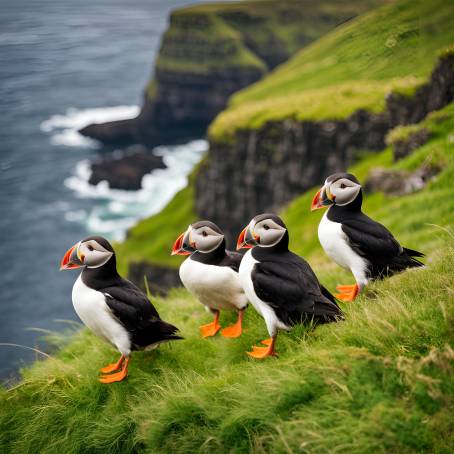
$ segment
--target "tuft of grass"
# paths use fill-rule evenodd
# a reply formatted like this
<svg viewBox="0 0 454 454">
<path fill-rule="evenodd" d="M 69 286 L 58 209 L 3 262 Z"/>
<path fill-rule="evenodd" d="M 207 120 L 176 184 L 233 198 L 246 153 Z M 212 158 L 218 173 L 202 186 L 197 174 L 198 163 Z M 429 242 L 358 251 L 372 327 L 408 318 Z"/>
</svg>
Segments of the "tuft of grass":
<svg viewBox="0 0 454 454">
<path fill-rule="evenodd" d="M 429 2 L 422 0 L 400 0 L 369 12 L 337 28 L 305 48 L 260 81 L 236 93 L 229 101 L 228 108 L 215 119 L 210 128 L 209 133 L 212 140 L 219 141 L 229 140 L 238 129 L 259 127 L 270 121 L 289 117 L 310 120 L 333 119 L 347 116 L 359 107 L 376 112 L 383 109 L 385 96 L 391 89 L 410 94 L 428 77 L 442 49 L 441 55 L 449 54 L 450 45 L 454 40 L 454 3 L 438 0 Z"/>
</svg>

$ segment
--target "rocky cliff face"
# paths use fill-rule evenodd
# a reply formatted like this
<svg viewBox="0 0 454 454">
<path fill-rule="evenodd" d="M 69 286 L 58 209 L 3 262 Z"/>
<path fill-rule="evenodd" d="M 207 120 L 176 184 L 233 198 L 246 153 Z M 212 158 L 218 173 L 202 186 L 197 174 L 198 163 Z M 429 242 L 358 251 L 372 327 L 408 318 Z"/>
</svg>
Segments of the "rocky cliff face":
<svg viewBox="0 0 454 454">
<path fill-rule="evenodd" d="M 439 109 L 454 99 L 454 55 L 443 57 L 433 73 L 429 82 L 421 87 L 412 95 L 393 94 L 388 97 L 385 111 L 380 114 L 373 114 L 360 110 L 343 121 L 324 121 L 312 122 L 289 119 L 281 122 L 269 123 L 256 130 L 244 130 L 237 133 L 232 143 L 210 143 L 209 156 L 196 181 L 196 206 L 198 215 L 218 223 L 232 238 L 239 232 L 245 221 L 260 212 L 271 210 L 277 211 L 299 194 L 324 180 L 329 174 L 344 168 L 353 162 L 357 150 L 378 150 L 384 148 L 386 132 L 396 125 L 418 122 L 431 111 Z"/>
<path fill-rule="evenodd" d="M 87 126 L 80 131 L 84 135 L 109 143 L 140 143 L 152 145 L 196 134 L 202 134 L 211 120 L 225 107 L 228 97 L 234 92 L 258 80 L 267 72 L 290 57 L 297 50 L 320 36 L 337 25 L 374 6 L 374 1 L 326 0 L 317 3 L 307 0 L 285 0 L 281 1 L 246 1 L 237 3 L 211 4 L 186 8 L 173 12 L 170 18 L 170 25 L 164 36 L 152 80 L 147 88 L 141 113 L 137 118 Z"/>
</svg>

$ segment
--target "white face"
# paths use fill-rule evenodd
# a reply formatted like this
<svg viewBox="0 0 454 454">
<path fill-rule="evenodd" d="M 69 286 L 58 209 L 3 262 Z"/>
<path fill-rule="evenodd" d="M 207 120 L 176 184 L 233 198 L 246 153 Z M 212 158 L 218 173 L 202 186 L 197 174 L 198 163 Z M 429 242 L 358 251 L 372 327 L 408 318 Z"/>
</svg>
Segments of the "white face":
<svg viewBox="0 0 454 454">
<path fill-rule="evenodd" d="M 224 235 L 214 231 L 211 227 L 207 226 L 201 226 L 197 228 L 190 226 L 188 230 L 188 235 L 189 245 L 198 251 L 204 253 L 208 253 L 213 251 L 220 245 L 224 238 Z"/>
<path fill-rule="evenodd" d="M 113 253 L 102 246 L 95 240 L 92 239 L 84 242 L 80 242 L 77 248 L 77 254 L 82 263 L 86 266 L 90 268 L 96 268 L 101 266 L 105 264 L 112 257 Z"/>
<path fill-rule="evenodd" d="M 331 197 L 336 205 L 342 206 L 351 203 L 356 198 L 359 193 L 361 189 L 361 185 L 354 182 L 346 178 L 341 178 L 330 184 L 326 184 L 326 186 L 333 197 Z"/>
<path fill-rule="evenodd" d="M 276 245 L 281 240 L 285 233 L 286 229 L 278 224 L 272 219 L 265 219 L 256 223 L 252 222 L 250 229 L 254 237 L 258 237 L 257 244 L 263 247 L 271 247 Z"/>
</svg>

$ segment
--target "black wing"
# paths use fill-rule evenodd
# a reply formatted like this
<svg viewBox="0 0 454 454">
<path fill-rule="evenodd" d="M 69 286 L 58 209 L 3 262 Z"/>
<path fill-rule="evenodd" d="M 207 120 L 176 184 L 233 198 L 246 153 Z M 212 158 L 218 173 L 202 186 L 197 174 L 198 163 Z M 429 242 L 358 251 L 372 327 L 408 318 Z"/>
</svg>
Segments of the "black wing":
<svg viewBox="0 0 454 454">
<path fill-rule="evenodd" d="M 336 303 L 325 296 L 317 278 L 308 263 L 298 257 L 299 261 L 283 262 L 264 261 L 255 264 L 252 273 L 252 279 L 255 292 L 259 298 L 271 306 L 280 320 L 287 325 L 292 325 L 313 317 L 322 321 L 333 321 L 339 317 L 342 317 L 342 313 Z"/>
<path fill-rule="evenodd" d="M 102 289 L 106 299 L 106 303 L 112 312 L 114 316 L 118 319 L 131 335 L 133 345 L 137 348 L 145 347 L 152 344 L 166 340 L 177 339 L 182 338 L 174 334 L 179 330 L 176 327 L 160 319 L 158 312 L 143 292 L 131 282 L 126 280 L 122 279 L 119 284 Z"/>
<path fill-rule="evenodd" d="M 399 254 L 402 249 L 400 245 L 387 228 L 363 214 L 352 219 L 347 219 L 342 221 L 342 229 L 347 236 L 352 247 L 358 254 L 367 258 L 382 257 L 380 258 L 393 257 Z"/>
<path fill-rule="evenodd" d="M 411 256 L 422 256 L 423 254 L 403 248 L 401 246 L 388 229 L 381 224 L 361 213 L 360 216 L 342 221 L 342 230 L 346 235 L 350 245 L 355 252 L 365 258 L 369 263 L 369 273 L 372 278 L 379 277 L 391 274 L 409 267 L 420 266 L 423 264 L 415 259 Z"/>
</svg>

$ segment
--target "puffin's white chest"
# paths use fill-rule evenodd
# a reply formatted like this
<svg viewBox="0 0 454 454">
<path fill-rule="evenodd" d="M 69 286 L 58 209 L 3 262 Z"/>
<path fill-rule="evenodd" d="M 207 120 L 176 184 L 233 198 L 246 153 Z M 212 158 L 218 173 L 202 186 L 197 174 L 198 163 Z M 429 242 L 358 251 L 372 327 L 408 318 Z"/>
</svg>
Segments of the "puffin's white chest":
<svg viewBox="0 0 454 454">
<path fill-rule="evenodd" d="M 129 335 L 125 328 L 117 320 L 111 312 L 105 301 L 105 297 L 103 293 L 92 289 L 85 285 L 80 275 L 73 286 L 72 295 L 73 306 L 78 316 L 87 327 L 97 335 L 118 348 L 122 354 L 129 355 L 131 348 Z"/>
<path fill-rule="evenodd" d="M 287 330 L 291 328 L 287 326 L 278 319 L 273 309 L 256 295 L 252 278 L 252 273 L 254 266 L 258 261 L 253 258 L 251 249 L 244 256 L 240 265 L 239 272 L 239 276 L 241 284 L 243 287 L 247 297 L 256 310 L 265 320 L 270 336 L 274 336 L 279 328 Z"/>
<path fill-rule="evenodd" d="M 366 284 L 367 282 L 366 274 L 367 264 L 366 260 L 355 252 L 350 246 L 347 238 L 344 232 L 343 232 L 341 223 L 330 221 L 327 216 L 328 212 L 326 212 L 323 217 L 319 225 L 318 232 L 319 241 L 327 255 L 339 265 L 347 269 L 351 270 L 359 284 Z"/>
<path fill-rule="evenodd" d="M 264 303 L 256 296 L 251 276 L 252 271 L 255 264 L 258 263 L 252 256 L 251 250 L 248 250 L 244 256 L 241 262 L 239 270 L 239 276 L 240 282 L 245 292 L 247 297 L 257 311 L 262 315 L 261 307 Z"/>
<path fill-rule="evenodd" d="M 242 309 L 246 307 L 247 303 L 247 299 L 240 283 L 238 274 L 228 266 L 218 266 L 205 264 L 188 258 L 184 261 L 179 270 L 180 278 L 186 288 L 199 299 L 201 303 L 213 309 L 226 310 Z"/>
</svg>

